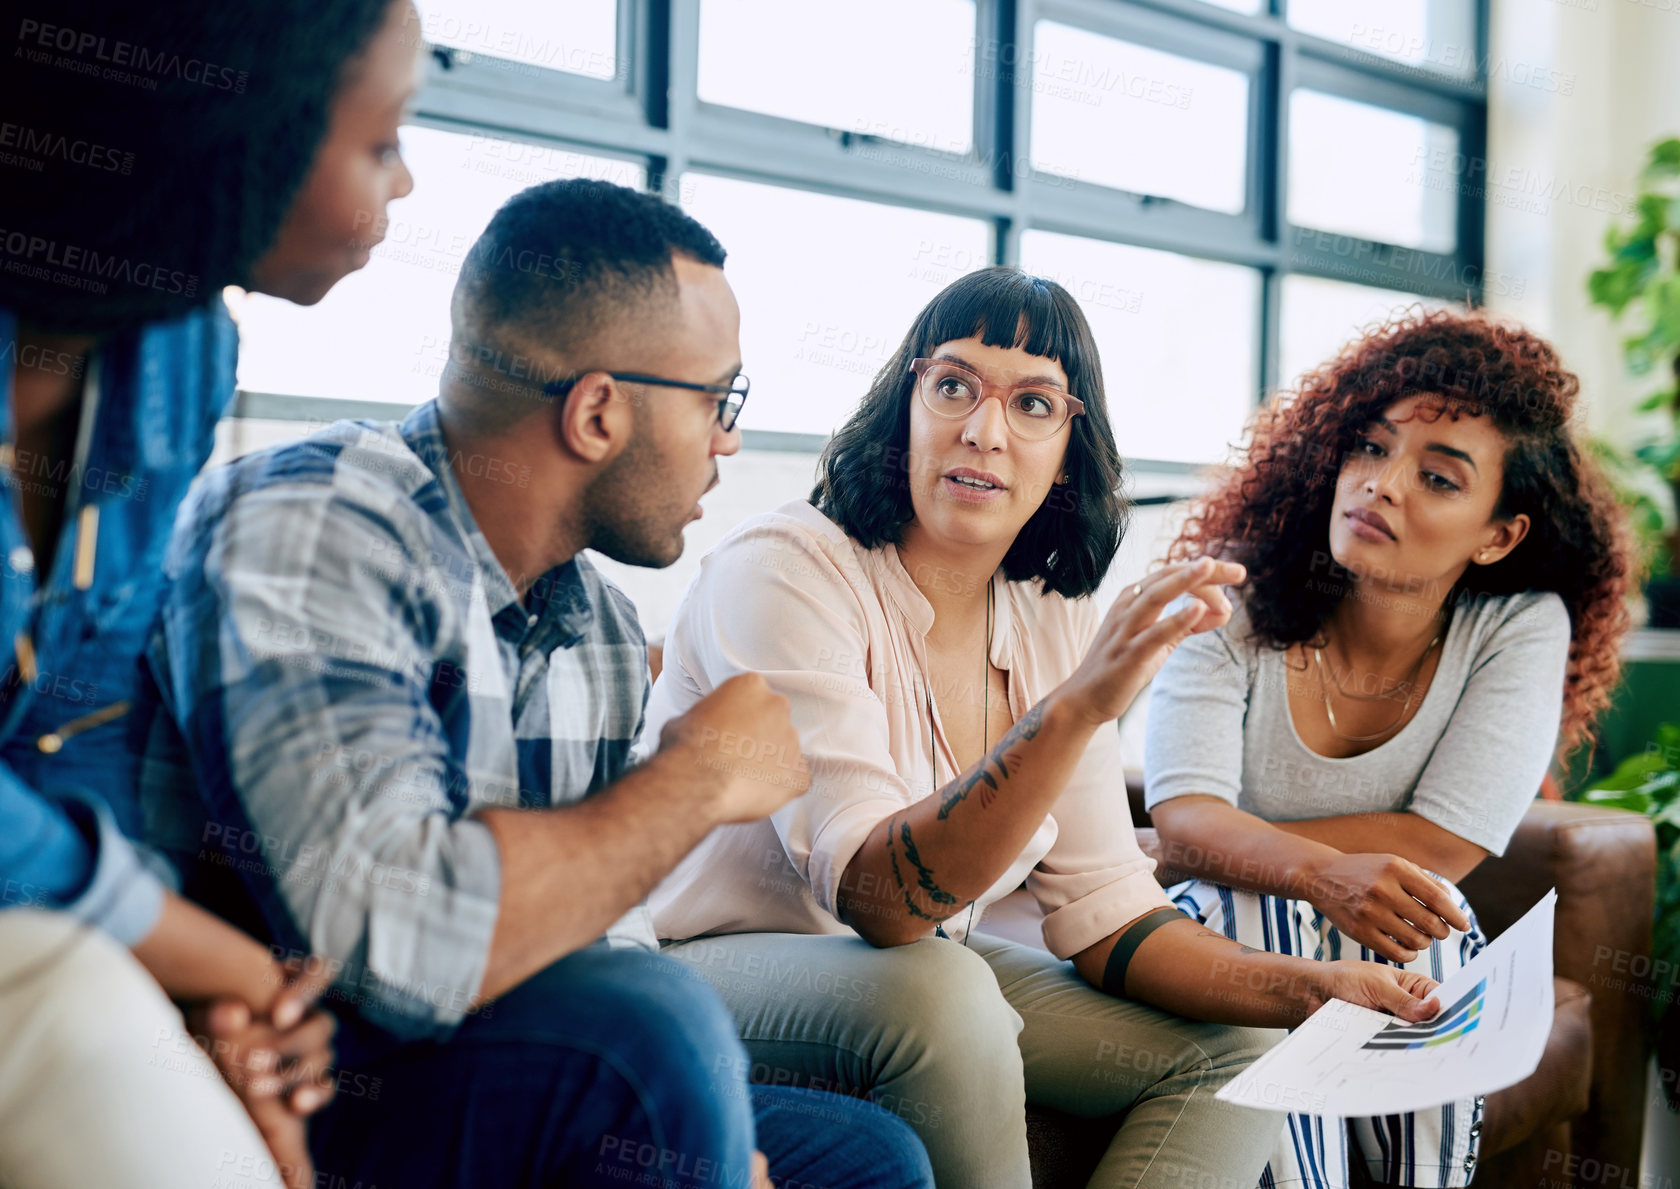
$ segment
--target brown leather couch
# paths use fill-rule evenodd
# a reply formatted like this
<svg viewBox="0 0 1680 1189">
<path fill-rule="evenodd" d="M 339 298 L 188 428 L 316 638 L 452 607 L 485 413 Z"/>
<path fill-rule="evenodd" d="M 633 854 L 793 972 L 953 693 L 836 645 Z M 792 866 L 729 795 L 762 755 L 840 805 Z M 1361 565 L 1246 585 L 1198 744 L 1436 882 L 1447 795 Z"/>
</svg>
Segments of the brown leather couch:
<svg viewBox="0 0 1680 1189">
<path fill-rule="evenodd" d="M 1558 892 L 1554 953 L 1556 1016 L 1541 1064 L 1529 1079 L 1487 1097 L 1475 1185 L 1521 1189 L 1557 1189 L 1588 1184 L 1601 1188 L 1637 1184 L 1646 1095 L 1647 1050 L 1641 1028 L 1652 990 L 1631 975 L 1633 955 L 1650 955 L 1656 852 L 1653 828 L 1642 815 L 1541 799 L 1530 808 L 1504 856 L 1487 860 L 1461 884 L 1490 938 L 1509 926 L 1553 886 Z M 1029 1136 L 1035 1189 L 1081 1189 L 1111 1137 L 1118 1120 L 1081 1120 L 1034 1106 L 1029 1109 Z M 1158 854 L 1158 843 L 1136 787 L 1132 788 L 1133 810 L 1145 851 Z"/>
</svg>

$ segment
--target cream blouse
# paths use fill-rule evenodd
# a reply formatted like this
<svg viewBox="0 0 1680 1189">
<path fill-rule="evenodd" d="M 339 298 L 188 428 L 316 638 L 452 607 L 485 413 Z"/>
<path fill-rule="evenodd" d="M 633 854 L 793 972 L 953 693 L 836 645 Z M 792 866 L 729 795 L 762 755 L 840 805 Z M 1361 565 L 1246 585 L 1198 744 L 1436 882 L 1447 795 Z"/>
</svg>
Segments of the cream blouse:
<svg viewBox="0 0 1680 1189">
<path fill-rule="evenodd" d="M 661 939 L 744 932 L 850 934 L 834 914 L 849 862 L 875 826 L 959 774 L 934 708 L 932 729 L 938 768 L 930 755 L 925 638 L 935 615 L 891 546 L 864 550 L 811 504 L 798 500 L 739 525 L 707 555 L 675 614 L 647 711 L 642 746 L 656 746 L 662 726 L 733 675 L 756 670 L 787 699 L 812 775 L 811 789 L 765 821 L 715 829 L 655 891 L 649 901 Z M 1117 730 L 1098 729 L 1065 789 L 1019 856 L 979 900 L 975 916 L 1024 882 L 1044 910 L 1044 943 L 1058 957 L 1069 958 L 1149 910 L 1170 905 L 1135 837 L 1123 779 Z M 1016 720 L 1071 674 L 1088 649 L 1099 622 L 1093 601 L 1043 594 L 1037 583 L 999 581 L 995 587 L 992 663 L 1007 675 L 1009 705 Z M 748 761 L 774 766 L 780 757 L 759 755 L 746 730 L 741 739 L 720 741 L 726 750 Z M 964 937 L 971 914 L 963 911 L 944 926 L 953 939 Z"/>
</svg>

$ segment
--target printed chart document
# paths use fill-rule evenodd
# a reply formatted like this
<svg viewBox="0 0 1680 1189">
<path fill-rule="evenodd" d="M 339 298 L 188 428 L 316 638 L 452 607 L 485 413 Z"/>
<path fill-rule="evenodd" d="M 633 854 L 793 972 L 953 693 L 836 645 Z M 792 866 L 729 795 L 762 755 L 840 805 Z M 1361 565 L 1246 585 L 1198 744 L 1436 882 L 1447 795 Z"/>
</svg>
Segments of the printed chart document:
<svg viewBox="0 0 1680 1189">
<path fill-rule="evenodd" d="M 1339 1000 L 1332 1000 L 1218 1093 L 1218 1099 L 1262 1109 L 1346 1117 L 1406 1113 L 1504 1088 L 1533 1073 L 1540 1059 L 1554 1019 L 1552 952 L 1556 894 L 1553 890 L 1435 992 L 1444 1009 L 1430 1022 L 1415 1024 Z"/>
</svg>

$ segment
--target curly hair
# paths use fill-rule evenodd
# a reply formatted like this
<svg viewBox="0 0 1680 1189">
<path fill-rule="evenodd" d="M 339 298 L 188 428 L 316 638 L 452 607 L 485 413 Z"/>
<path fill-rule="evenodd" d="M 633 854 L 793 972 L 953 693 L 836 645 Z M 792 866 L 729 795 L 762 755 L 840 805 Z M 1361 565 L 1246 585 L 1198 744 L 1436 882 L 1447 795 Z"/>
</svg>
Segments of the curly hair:
<svg viewBox="0 0 1680 1189">
<path fill-rule="evenodd" d="M 208 4 L 192 0 L 61 0 L 52 6 L 8 12 L 20 44 L 0 77 L 0 105 L 39 168 L 0 189 L 0 304 L 41 330 L 96 333 L 189 314 L 231 284 L 248 284 L 251 266 L 273 241 L 327 133 L 333 96 L 348 84 L 397 0 L 269 0 L 254 4 Z"/>
<path fill-rule="evenodd" d="M 1084 402 L 1086 414 L 1073 418 L 1064 466 L 1069 481 L 1053 488 L 1018 533 L 1002 561 L 1004 576 L 1012 581 L 1040 580 L 1043 591 L 1077 599 L 1097 590 L 1121 543 L 1129 517 L 1122 462 L 1109 421 L 1098 351 L 1090 327 L 1074 298 L 1059 283 L 1007 266 L 991 266 L 960 276 L 934 297 L 920 313 L 851 416 L 826 444 L 818 463 L 818 478 L 809 501 L 866 548 L 901 543 L 903 530 L 913 517 L 908 469 L 910 408 L 914 389 L 909 365 L 947 342 L 977 336 L 988 346 L 1019 347 L 1029 354 L 1058 360 L 1067 376 L 1070 392 Z"/>
<path fill-rule="evenodd" d="M 1589 740 L 1595 718 L 1608 706 L 1619 672 L 1619 647 L 1630 621 L 1625 599 L 1634 570 L 1623 517 L 1605 481 L 1569 429 L 1580 385 L 1549 344 L 1529 331 L 1497 322 L 1480 311 L 1414 309 L 1355 341 L 1259 412 L 1244 454 L 1206 496 L 1197 501 L 1168 554 L 1173 560 L 1208 553 L 1232 557 L 1248 566 L 1245 602 L 1256 641 L 1279 650 L 1315 637 L 1352 584 L 1353 574 L 1332 562 L 1329 579 L 1313 569 L 1323 563 L 1338 472 L 1372 421 L 1399 400 L 1421 394 L 1440 400 L 1436 415 L 1486 415 L 1508 443 L 1496 518 L 1527 514 L 1531 529 L 1515 550 L 1493 565 L 1468 567 L 1445 600 L 1449 607 L 1461 596 L 1555 591 L 1567 606 L 1572 629 L 1560 735 L 1561 756 Z"/>
</svg>

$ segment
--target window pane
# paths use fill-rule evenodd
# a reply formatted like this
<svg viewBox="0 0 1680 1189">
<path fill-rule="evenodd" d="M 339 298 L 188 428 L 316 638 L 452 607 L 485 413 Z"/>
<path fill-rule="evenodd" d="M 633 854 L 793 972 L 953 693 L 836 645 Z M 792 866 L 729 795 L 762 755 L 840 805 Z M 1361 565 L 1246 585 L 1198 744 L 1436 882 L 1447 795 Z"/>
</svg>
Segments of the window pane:
<svg viewBox="0 0 1680 1189">
<path fill-rule="evenodd" d="M 343 280 L 316 306 L 304 307 L 253 293 L 242 300 L 238 312 L 241 328 L 239 386 L 250 391 L 416 403 L 435 396 L 449 338 L 449 302 L 462 260 L 497 208 L 521 189 L 559 177 L 585 175 L 639 188 L 646 174 L 640 165 L 565 152 L 554 148 L 411 126 L 402 129 L 403 154 L 416 180 L 413 194 L 390 205 L 387 233 L 366 267 Z"/>
<path fill-rule="evenodd" d="M 425 0 L 421 6 L 423 34 L 428 41 L 526 65 L 575 73 L 602 79 L 613 79 L 617 71 L 617 0 L 566 0 L 560 5 L 548 0 Z"/>
<path fill-rule="evenodd" d="M 1279 373 L 1280 385 L 1286 389 L 1293 387 L 1304 373 L 1333 358 L 1343 346 L 1359 337 L 1365 330 L 1381 324 L 1420 302 L 1426 309 L 1444 308 L 1447 303 L 1424 299 L 1414 294 L 1301 275 L 1286 275 L 1282 281 Z"/>
<path fill-rule="evenodd" d="M 1450 253 L 1456 245 L 1457 176 L 1449 167 L 1459 158 L 1457 131 L 1422 118 L 1301 88 L 1290 96 L 1288 219 L 1290 223 L 1433 252 Z"/>
<path fill-rule="evenodd" d="M 1473 0 L 1288 0 L 1288 22 L 1304 32 L 1417 67 L 1459 75 L 1472 75 L 1476 67 Z"/>
<path fill-rule="evenodd" d="M 843 6 L 815 6 L 779 0 L 701 0 L 697 96 L 703 101 L 955 153 L 967 153 L 972 144 L 975 35 L 974 0 L 851 0 Z"/>
<path fill-rule="evenodd" d="M 1248 79 L 1242 72 L 1180 57 L 1050 21 L 1039 21 L 1034 26 L 1031 160 L 1036 170 L 1235 214 L 1245 206 Z"/>
<path fill-rule="evenodd" d="M 684 207 L 717 236 L 729 254 L 724 270 L 740 302 L 744 370 L 752 379 L 752 395 L 742 417 L 743 428 L 828 434 L 848 415 L 927 301 L 956 277 L 990 263 L 988 227 L 979 221 L 690 173 L 683 183 Z"/>
<path fill-rule="evenodd" d="M 1258 13 L 1262 11 L 1263 5 L 1263 0 L 1203 0 L 1203 2 L 1234 11 L 1246 13 Z"/>
<path fill-rule="evenodd" d="M 1078 300 L 1092 326 L 1101 354 L 1111 417 L 1121 453 L 1126 457 L 1202 462 L 1223 460 L 1227 445 L 1240 437 L 1257 392 L 1255 349 L 1260 291 L 1260 275 L 1251 268 L 1190 258 L 1165 252 L 1031 230 L 1021 236 L 1022 268 L 1057 280 Z"/>
</svg>

